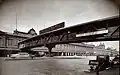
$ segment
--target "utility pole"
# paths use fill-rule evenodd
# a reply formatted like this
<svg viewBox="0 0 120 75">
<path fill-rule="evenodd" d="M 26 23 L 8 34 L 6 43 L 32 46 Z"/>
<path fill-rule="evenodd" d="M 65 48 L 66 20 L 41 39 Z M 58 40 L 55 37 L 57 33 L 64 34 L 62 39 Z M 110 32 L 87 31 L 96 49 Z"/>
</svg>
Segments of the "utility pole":
<svg viewBox="0 0 120 75">
<path fill-rule="evenodd" d="M 17 10 L 16 12 L 16 32 L 17 30 Z"/>
</svg>

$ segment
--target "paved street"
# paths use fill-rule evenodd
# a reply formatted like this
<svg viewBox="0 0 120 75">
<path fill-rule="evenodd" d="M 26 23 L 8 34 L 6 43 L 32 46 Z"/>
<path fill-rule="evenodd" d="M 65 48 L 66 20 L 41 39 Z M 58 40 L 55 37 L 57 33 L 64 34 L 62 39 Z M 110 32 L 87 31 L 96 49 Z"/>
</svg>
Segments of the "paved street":
<svg viewBox="0 0 120 75">
<path fill-rule="evenodd" d="M 4 61 L 2 65 L 2 70 L 1 75 L 80 75 L 78 74 L 84 75 L 83 72 L 83 70 L 89 69 L 88 68 L 87 62 L 88 63 L 86 59 L 60 59 L 44 58 L 46 59 L 32 60 L 14 60 Z"/>
<path fill-rule="evenodd" d="M 95 75 L 95 73 L 93 74 L 94 73 L 87 74 L 83 72 L 89 68 L 90 67 L 86 64 L 88 64 L 88 59 L 61 59 L 45 58 L 40 58 L 37 60 L 9 60 L 5 61 L 1 60 L 0 65 L 0 70 L 1 74 L 0 75 Z M 100 72 L 100 75 L 107 75 L 105 74 L 109 75 L 107 74 L 112 75 L 119 75 L 118 73 L 118 69 L 116 73 L 116 70 L 113 71 L 109 72 L 109 73 L 105 71 L 106 72 Z"/>
</svg>

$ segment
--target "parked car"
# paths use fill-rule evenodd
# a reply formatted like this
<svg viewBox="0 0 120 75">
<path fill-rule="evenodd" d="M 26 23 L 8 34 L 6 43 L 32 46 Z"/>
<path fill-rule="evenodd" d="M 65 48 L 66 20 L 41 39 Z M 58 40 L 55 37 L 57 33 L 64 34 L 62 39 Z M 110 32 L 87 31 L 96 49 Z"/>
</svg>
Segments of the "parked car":
<svg viewBox="0 0 120 75">
<path fill-rule="evenodd" d="M 120 55 L 116 55 L 114 59 L 113 60 L 114 65 L 119 65 L 120 64 L 119 59 L 120 59 Z"/>
<path fill-rule="evenodd" d="M 26 58 L 32 58 L 29 56 L 31 55 L 25 52 L 19 52 L 21 53 L 13 54 L 12 53 L 11 58 L 15 59 Z"/>
</svg>

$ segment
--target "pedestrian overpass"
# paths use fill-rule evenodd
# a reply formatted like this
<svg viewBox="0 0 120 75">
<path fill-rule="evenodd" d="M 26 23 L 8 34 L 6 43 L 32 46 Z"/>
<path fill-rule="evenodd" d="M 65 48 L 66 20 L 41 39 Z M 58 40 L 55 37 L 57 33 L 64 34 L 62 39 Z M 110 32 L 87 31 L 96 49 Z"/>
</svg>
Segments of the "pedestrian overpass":
<svg viewBox="0 0 120 75">
<path fill-rule="evenodd" d="M 47 47 L 49 51 L 49 54 L 51 54 L 51 51 L 53 47 L 55 47 L 56 44 L 60 44 L 77 43 L 85 42 L 102 41 L 111 41 L 118 40 L 120 39 L 119 35 L 120 23 L 120 17 L 118 16 L 113 16 L 115 17 L 111 17 L 102 19 L 89 22 L 81 24 L 70 26 L 72 27 L 65 27 L 67 28 L 61 27 L 63 28 L 58 27 L 58 29 L 53 28 L 53 30 L 52 30 L 49 28 L 45 29 L 47 30 L 41 30 L 44 31 L 40 34 L 36 36 L 29 38 L 18 43 L 18 45 L 19 49 L 24 51 L 26 50 L 30 50 L 32 48 L 43 46 Z M 56 25 L 55 26 L 62 24 L 63 27 L 64 22 Z"/>
</svg>

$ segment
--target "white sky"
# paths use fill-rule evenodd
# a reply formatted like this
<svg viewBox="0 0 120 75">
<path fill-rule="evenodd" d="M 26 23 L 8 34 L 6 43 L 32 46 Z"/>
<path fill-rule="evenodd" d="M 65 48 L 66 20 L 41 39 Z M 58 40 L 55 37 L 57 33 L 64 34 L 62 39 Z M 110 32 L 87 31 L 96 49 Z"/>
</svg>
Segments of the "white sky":
<svg viewBox="0 0 120 75">
<path fill-rule="evenodd" d="M 92 20 L 99 19 L 106 17 L 115 16 L 115 15 L 119 15 L 119 10 L 114 3 L 109 1 L 110 0 L 6 0 L 4 4 L 0 5 L 0 30 L 7 32 L 14 32 L 12 31 L 16 29 L 16 11 L 17 13 L 17 29 L 20 31 L 28 32 L 29 29 L 34 28 L 37 32 L 38 34 L 39 30 L 40 30 L 45 28 L 56 24 L 61 22 L 65 21 L 65 27 L 66 27 L 78 24 Z M 106 42 L 104 43 L 108 46 L 111 46 L 116 48 L 119 49 L 119 43 L 117 42 Z"/>
<path fill-rule="evenodd" d="M 110 47 L 114 49 L 114 48 L 118 50 L 117 51 L 119 50 L 119 41 L 103 41 L 99 42 L 90 42 L 86 44 L 95 44 L 93 45 L 97 46 L 101 43 L 104 43 L 105 44 L 105 48 L 106 48 Z"/>
</svg>

